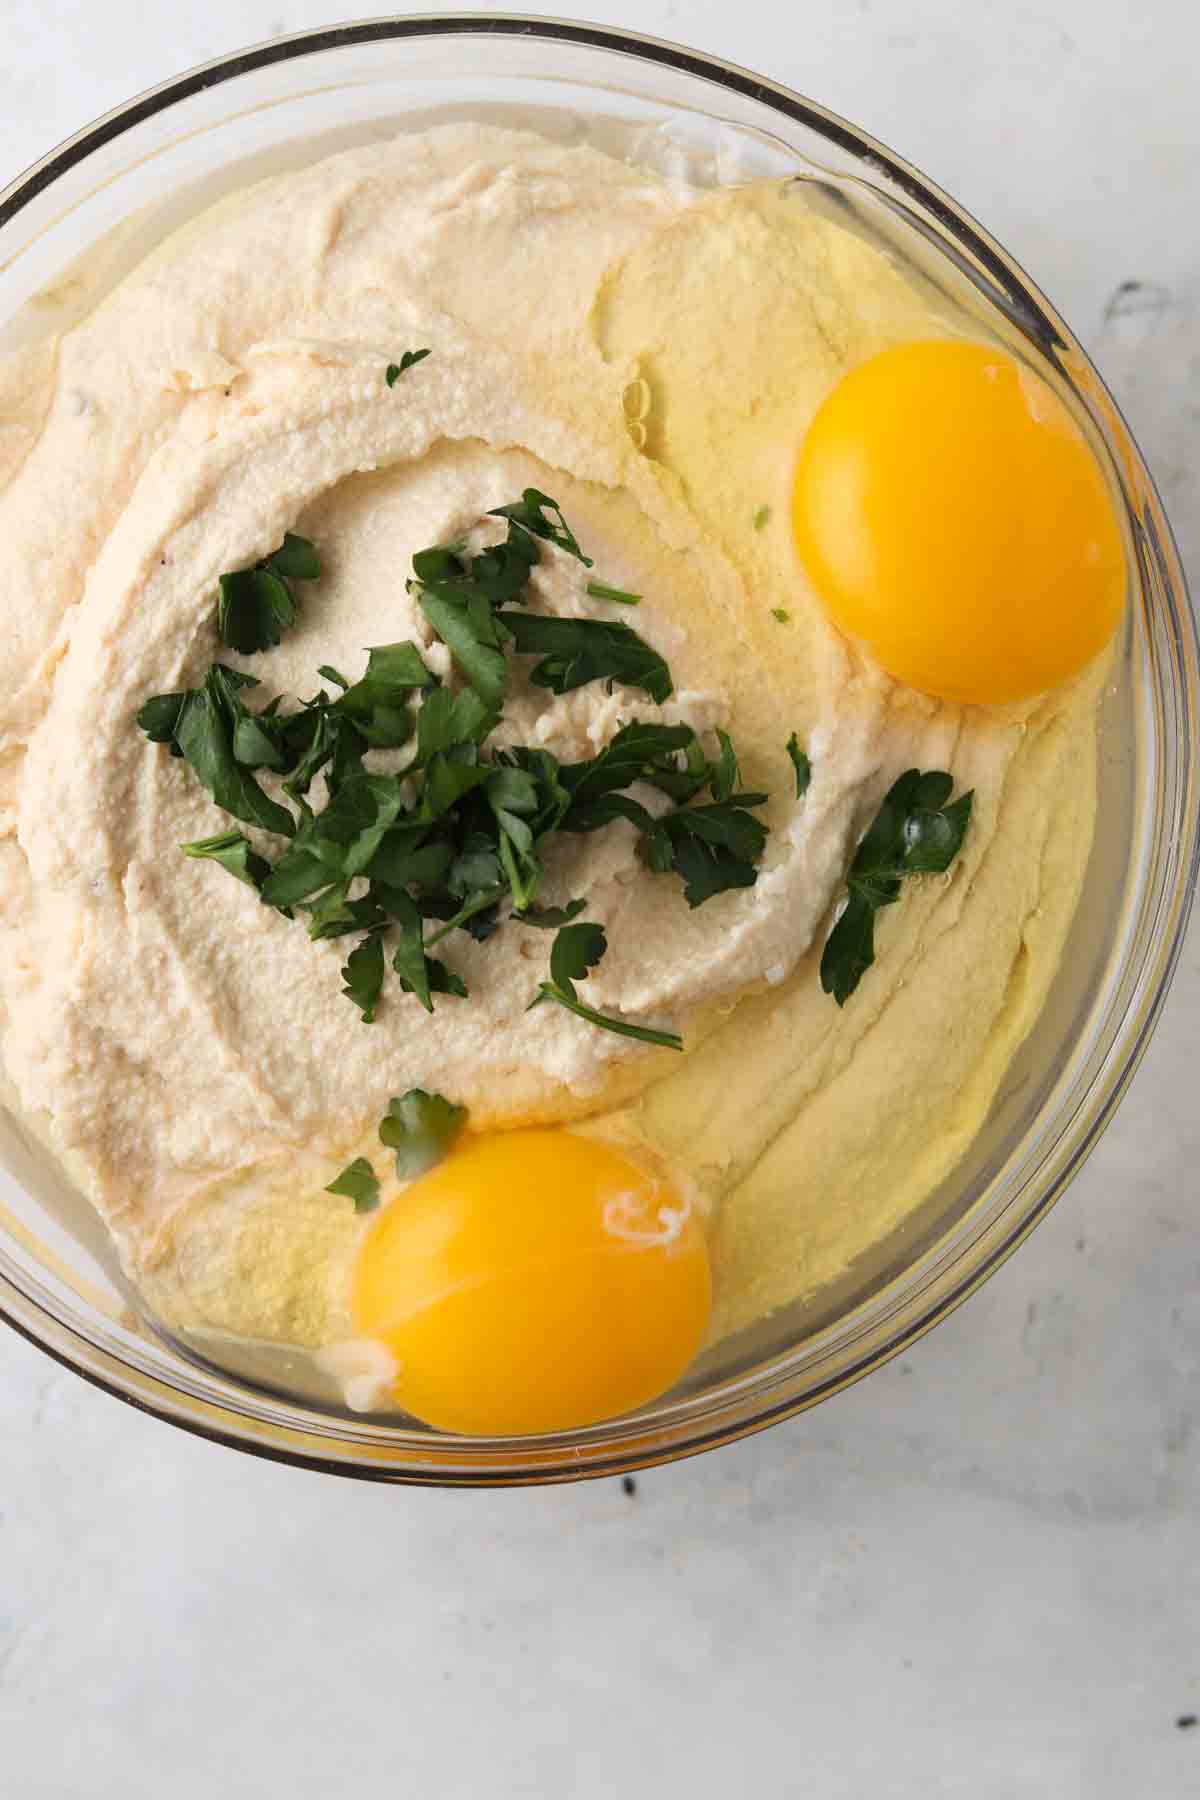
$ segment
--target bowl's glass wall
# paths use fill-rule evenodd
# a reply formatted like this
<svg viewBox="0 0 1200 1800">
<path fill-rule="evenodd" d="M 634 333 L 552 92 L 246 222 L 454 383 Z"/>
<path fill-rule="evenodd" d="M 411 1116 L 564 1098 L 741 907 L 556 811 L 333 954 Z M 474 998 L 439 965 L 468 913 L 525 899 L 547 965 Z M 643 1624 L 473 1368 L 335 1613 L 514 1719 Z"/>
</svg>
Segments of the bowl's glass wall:
<svg viewBox="0 0 1200 1800">
<path fill-rule="evenodd" d="M 709 1353 L 675 1394 L 633 1418 L 541 1440 L 465 1440 L 374 1424 L 287 1398 L 287 1357 L 280 1356 L 277 1395 L 187 1358 L 142 1323 L 97 1223 L 16 1120 L 0 1114 L 0 1310 L 38 1342 L 113 1391 L 194 1429 L 273 1454 L 382 1478 L 454 1481 L 562 1479 L 632 1466 L 724 1440 L 836 1390 L 909 1340 L 968 1292 L 1039 1218 L 1090 1148 L 1133 1070 L 1169 980 L 1190 898 L 1196 849 L 1197 651 L 1181 573 L 1156 496 L 1119 414 L 1065 327 L 1012 263 L 946 198 L 852 128 L 767 82 L 671 47 L 550 21 L 460 19 L 379 21 L 274 43 L 169 84 L 82 133 L 0 195 L 0 346 L 45 330 L 45 290 L 56 287 L 56 321 L 71 315 L 62 273 L 89 250 L 89 301 L 198 206 L 265 173 L 419 122 L 422 114 L 505 117 L 541 108 L 539 128 L 568 141 L 613 139 L 655 168 L 716 182 L 792 174 L 809 183 L 809 200 L 888 241 L 918 277 L 944 290 L 1054 378 L 1092 428 L 1121 488 L 1136 569 L 1132 605 L 1101 715 L 1099 831 L 1070 951 L 1039 1024 L 1010 1069 L 989 1121 L 951 1181 L 840 1284 Z"/>
</svg>

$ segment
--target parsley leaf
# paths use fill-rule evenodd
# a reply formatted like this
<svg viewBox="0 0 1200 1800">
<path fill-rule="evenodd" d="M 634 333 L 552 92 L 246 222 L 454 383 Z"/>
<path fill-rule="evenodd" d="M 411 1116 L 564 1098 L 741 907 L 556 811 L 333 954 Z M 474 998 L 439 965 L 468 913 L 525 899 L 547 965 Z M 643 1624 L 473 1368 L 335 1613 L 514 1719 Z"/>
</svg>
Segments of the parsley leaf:
<svg viewBox="0 0 1200 1800">
<path fill-rule="evenodd" d="M 399 364 L 389 363 L 386 368 L 385 377 L 388 388 L 393 387 L 401 375 L 431 354 L 429 347 L 418 350 L 407 350 L 403 353 Z"/>
<path fill-rule="evenodd" d="M 175 745 L 217 805 L 237 819 L 279 835 L 292 836 L 296 828 L 292 814 L 265 794 L 253 776 L 238 765 L 233 748 L 237 688 L 253 684 L 247 679 L 217 663 L 208 672 L 201 688 L 187 694 L 180 708 L 174 732 Z"/>
<path fill-rule="evenodd" d="M 385 884 L 389 888 L 403 888 L 409 884 L 428 885 L 436 883 L 445 877 L 452 864 L 454 853 L 452 845 L 440 840 L 421 842 L 426 827 L 401 824 L 385 833 L 378 849 L 370 860 L 366 871 L 374 885 Z"/>
<path fill-rule="evenodd" d="M 379 1203 L 380 1183 L 368 1159 L 360 1156 L 354 1159 L 324 1191 L 353 1199 L 356 1214 L 368 1213 L 376 1209 Z"/>
<path fill-rule="evenodd" d="M 366 741 L 348 721 L 320 703 L 283 722 L 283 736 L 301 755 L 284 786 L 284 792 L 295 800 L 306 794 L 317 774 L 324 768 L 330 793 L 334 792 L 349 775 L 361 771 L 362 757 L 367 747 Z"/>
<path fill-rule="evenodd" d="M 367 669 L 360 680 L 347 688 L 329 708 L 331 716 L 349 720 L 371 748 L 396 748 L 407 742 L 413 730 L 409 702 L 413 691 L 431 688 L 435 681 L 414 643 L 406 642 L 369 648 Z"/>
<path fill-rule="evenodd" d="M 734 792 L 741 775 L 729 735 L 718 730 L 719 755 L 714 763 L 707 760 L 690 728 L 634 724 L 621 730 L 593 762 L 565 767 L 560 774 L 572 802 L 559 828 L 573 832 L 595 831 L 618 817 L 626 819 L 642 834 L 648 865 L 658 873 L 677 872 L 685 881 L 685 897 L 692 908 L 726 889 L 754 885 L 767 830 L 746 808 L 765 803 L 766 794 Z M 677 809 L 657 819 L 629 795 L 619 790 L 646 779 L 678 801 Z M 695 808 L 686 804 L 708 785 L 715 803 Z M 680 770 L 674 758 L 683 750 L 687 766 Z"/>
<path fill-rule="evenodd" d="M 973 793 L 969 791 L 949 805 L 954 779 L 946 772 L 911 769 L 902 774 L 889 790 L 856 851 L 847 876 L 848 899 L 825 944 L 820 971 L 822 989 L 843 1006 L 875 959 L 874 926 L 876 912 L 899 899 L 904 875 L 945 872 L 961 848 L 971 813 Z"/>
<path fill-rule="evenodd" d="M 436 944 L 456 929 L 465 929 L 478 942 L 482 942 L 492 935 L 498 924 L 498 903 L 505 890 L 503 883 L 497 883 L 494 887 L 483 889 L 473 894 L 456 909 L 452 901 L 447 905 L 427 896 L 422 899 L 421 909 L 424 915 L 445 920 L 440 929 L 432 934 L 428 941 L 430 946 Z"/>
<path fill-rule="evenodd" d="M 757 863 L 766 844 L 767 828 L 744 807 L 764 803 L 766 794 L 739 794 L 731 801 L 696 807 L 683 807 L 657 820 L 649 849 L 650 865 L 662 872 L 670 867 L 685 880 L 684 897 L 692 909 L 725 890 L 753 886 L 757 878 Z"/>
<path fill-rule="evenodd" d="M 486 795 L 499 830 L 498 852 L 501 868 L 508 882 L 515 908 L 521 912 L 530 905 L 540 882 L 542 867 L 534 849 L 535 835 L 532 819 L 541 806 L 539 784 L 530 771 L 516 767 L 500 767 L 488 776 Z"/>
<path fill-rule="evenodd" d="M 685 748 L 684 761 L 681 768 L 677 756 L 658 758 L 645 773 L 645 779 L 679 805 L 683 805 L 697 796 L 711 780 L 712 769 L 698 739 L 694 738 Z"/>
<path fill-rule="evenodd" d="M 452 749 L 457 746 L 482 742 L 496 722 L 495 716 L 474 688 L 466 688 L 455 694 L 444 688 L 438 688 L 427 695 L 417 716 L 417 765 L 426 765 L 435 753 Z"/>
<path fill-rule="evenodd" d="M 494 509 L 491 515 L 509 519 L 532 535 L 549 541 L 570 554 L 588 568 L 593 566 L 592 560 L 583 553 L 576 538 L 568 526 L 556 501 L 534 488 L 526 488 L 520 501 Z"/>
<path fill-rule="evenodd" d="M 308 581 L 318 579 L 321 573 L 320 559 L 314 545 L 304 537 L 288 532 L 281 547 L 266 559 L 266 565 L 273 573 L 286 580 L 303 580 Z"/>
<path fill-rule="evenodd" d="M 565 766 L 560 771 L 561 783 L 570 796 L 571 809 L 581 808 L 603 795 L 625 788 L 642 779 L 664 759 L 692 746 L 695 741 L 694 732 L 686 725 L 670 726 L 635 722 L 620 729 L 605 748 L 589 761 Z M 563 825 L 571 830 L 569 811 Z"/>
<path fill-rule="evenodd" d="M 585 978 L 607 951 L 605 929 L 597 923 L 567 924 L 558 931 L 551 952 L 549 981 L 541 983 L 529 1008 L 550 1000 L 597 1027 L 653 1045 L 683 1051 L 682 1039 L 676 1034 L 635 1025 L 599 1012 L 578 1000 L 575 982 Z"/>
<path fill-rule="evenodd" d="M 190 858 L 214 860 L 241 881 L 259 891 L 271 868 L 270 863 L 256 852 L 242 832 L 232 831 L 181 845 L 182 852 Z"/>
<path fill-rule="evenodd" d="M 807 791 L 811 781 L 811 763 L 807 754 L 800 748 L 797 736 L 793 731 L 786 747 L 795 771 L 796 799 L 802 798 Z"/>
<path fill-rule="evenodd" d="M 505 612 L 501 616 L 518 652 L 542 657 L 528 676 L 532 684 L 562 694 L 597 680 L 617 681 L 642 690 L 660 704 L 674 692 L 672 678 L 665 660 L 628 626 L 620 622 L 569 618 L 520 612 Z"/>
<path fill-rule="evenodd" d="M 295 623 L 296 609 L 287 583 L 266 566 L 260 565 L 248 570 L 224 574 L 220 577 L 217 628 L 222 643 L 245 655 L 278 645 L 284 630 Z"/>
<path fill-rule="evenodd" d="M 452 1104 L 441 1095 L 414 1087 L 403 1096 L 390 1099 L 387 1113 L 379 1126 L 380 1141 L 395 1152 L 397 1176 L 402 1180 L 412 1180 L 444 1158 L 464 1127 L 467 1115 L 466 1108 Z"/>
<path fill-rule="evenodd" d="M 373 1022 L 384 979 L 384 959 L 382 941 L 376 932 L 363 939 L 355 949 L 351 951 L 341 973 L 344 984 L 343 993 L 360 1009 L 364 1023 Z"/>
<path fill-rule="evenodd" d="M 441 993 L 466 998 L 467 990 L 462 981 L 439 961 L 426 955 L 423 942 L 423 921 L 415 902 L 402 890 L 392 896 L 391 908 L 400 928 L 399 944 L 393 959 L 393 968 L 400 977 L 402 990 L 414 994 L 427 1012 L 433 1012 L 432 994 Z"/>
<path fill-rule="evenodd" d="M 550 979 L 565 992 L 574 998 L 573 981 L 587 978 L 591 969 L 600 962 L 608 949 L 604 927 L 596 923 L 584 923 L 559 930 L 551 950 L 550 963 Z"/>
<path fill-rule="evenodd" d="M 531 572 L 541 560 L 537 542 L 514 521 L 510 521 L 506 538 L 472 557 L 465 557 L 462 545 L 438 546 L 419 552 L 413 556 L 414 581 L 420 586 L 435 586 L 440 592 L 465 604 L 475 603 L 490 608 L 521 600 Z"/>
<path fill-rule="evenodd" d="M 403 809 L 404 791 L 400 778 L 358 772 L 343 781 L 320 814 L 309 813 L 292 843 L 278 860 L 262 891 L 268 904 L 284 907 L 306 899 L 335 880 L 348 880 L 368 870 Z"/>
<path fill-rule="evenodd" d="M 310 541 L 289 532 L 278 550 L 249 569 L 227 573 L 219 578 L 217 629 L 221 642 L 243 654 L 252 654 L 278 645 L 284 630 L 295 624 L 296 608 L 290 585 L 292 580 L 314 580 L 320 575 L 320 560 Z"/>
<path fill-rule="evenodd" d="M 447 646 L 455 663 L 489 710 L 498 715 L 507 686 L 507 667 L 495 618 L 487 601 L 481 596 L 464 596 L 456 592 L 453 579 L 419 577 L 418 602 L 431 627 Z M 424 554 L 420 552 L 413 560 L 414 570 Z"/>
<path fill-rule="evenodd" d="M 580 898 L 569 900 L 564 907 L 536 908 L 529 908 L 522 912 L 514 912 L 511 917 L 521 924 L 542 929 L 553 929 L 568 924 L 587 908 L 587 900 Z"/>
<path fill-rule="evenodd" d="M 189 697 L 188 691 L 169 693 L 152 697 L 143 703 L 135 715 L 135 722 L 151 742 L 171 745 L 171 754 L 178 757 L 181 753 L 174 741 L 181 710 Z"/>
</svg>

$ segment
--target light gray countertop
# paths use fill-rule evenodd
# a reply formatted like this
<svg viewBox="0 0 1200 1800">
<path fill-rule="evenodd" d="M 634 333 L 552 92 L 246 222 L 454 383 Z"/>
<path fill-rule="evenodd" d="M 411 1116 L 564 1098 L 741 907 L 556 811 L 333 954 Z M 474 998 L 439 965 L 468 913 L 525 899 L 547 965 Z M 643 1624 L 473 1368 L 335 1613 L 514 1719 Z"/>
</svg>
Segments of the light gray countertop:
<svg viewBox="0 0 1200 1800">
<path fill-rule="evenodd" d="M 615 1481 L 558 1490 L 469 1495 L 370 1488 L 261 1463 L 186 1437 L 97 1393 L 9 1333 L 0 1338 L 0 1791 L 13 1800 L 108 1800 L 108 1796 L 289 1800 L 379 1792 L 445 1800 L 471 1797 L 768 1794 L 899 1800 L 1186 1800 L 1199 1792 L 1200 1655 L 1200 940 L 1193 936 L 1158 1035 L 1112 1129 L 1048 1222 L 988 1286 L 907 1356 L 832 1403 L 742 1445 L 639 1477 L 632 1497 Z M 937 178 L 1023 261 L 1098 357 L 1159 478 L 1194 580 L 1200 580 L 1200 16 L 1192 0 L 1061 0 L 1054 8 L 925 0 L 786 7 L 773 0 L 595 0 L 581 14 L 685 40 L 776 76 L 853 117 Z M 316 0 L 103 0 L 0 0 L 0 177 L 16 172 L 70 131 L 140 88 L 241 43 L 355 14 Z"/>
</svg>

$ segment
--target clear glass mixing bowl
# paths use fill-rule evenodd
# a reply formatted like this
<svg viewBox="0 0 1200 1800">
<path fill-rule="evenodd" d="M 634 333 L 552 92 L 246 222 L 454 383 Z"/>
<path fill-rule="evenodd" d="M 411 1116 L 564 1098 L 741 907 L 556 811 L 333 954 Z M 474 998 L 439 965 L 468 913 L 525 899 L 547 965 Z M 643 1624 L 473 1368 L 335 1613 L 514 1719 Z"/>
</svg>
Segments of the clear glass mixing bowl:
<svg viewBox="0 0 1200 1800">
<path fill-rule="evenodd" d="M 815 1403 L 889 1358 L 949 1311 L 998 1265 L 1046 1212 L 1091 1149 L 1130 1080 L 1157 1017 L 1177 956 L 1197 870 L 1197 640 L 1177 555 L 1154 487 L 1120 414 L 1065 324 L 1002 249 L 946 196 L 879 144 L 828 112 L 762 77 L 670 44 L 584 25 L 514 16 L 446 15 L 373 20 L 279 40 L 209 64 L 145 94 L 86 128 L 0 194 L 0 346 L 45 330 L 39 297 L 54 283 L 58 321 L 71 306 L 62 272 L 100 241 L 90 280 L 114 281 L 184 216 L 250 179 L 433 117 L 528 117 L 562 141 L 615 139 L 653 166 L 714 182 L 791 175 L 807 183 L 810 202 L 887 242 L 912 272 L 1034 360 L 1090 421 L 1122 495 L 1133 553 L 1133 598 L 1101 715 L 1099 830 L 1068 952 L 1041 1020 L 1010 1069 L 986 1126 L 950 1180 L 839 1285 L 712 1350 L 674 1393 L 636 1415 L 591 1428 L 533 1439 L 460 1438 L 368 1421 L 289 1396 L 287 1357 L 256 1383 L 209 1365 L 156 1334 L 121 1280 L 101 1229 L 15 1116 L 0 1114 L 0 1310 L 16 1329 L 107 1391 L 199 1434 L 300 1465 L 379 1479 L 465 1485 L 563 1480 L 623 1471 L 723 1443 Z"/>
</svg>

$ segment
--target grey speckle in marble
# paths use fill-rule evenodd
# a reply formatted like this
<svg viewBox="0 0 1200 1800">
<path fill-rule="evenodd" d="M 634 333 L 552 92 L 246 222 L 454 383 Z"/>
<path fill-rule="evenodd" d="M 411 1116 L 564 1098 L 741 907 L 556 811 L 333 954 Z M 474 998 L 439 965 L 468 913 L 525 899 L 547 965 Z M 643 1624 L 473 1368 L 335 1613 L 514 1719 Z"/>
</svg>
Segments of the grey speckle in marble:
<svg viewBox="0 0 1200 1800">
<path fill-rule="evenodd" d="M 905 1358 L 827 1406 L 740 1446 L 623 1483 L 490 1495 L 371 1489 L 257 1462 L 180 1435 L 92 1390 L 9 1333 L 0 1340 L 0 1787 L 7 1800 L 298 1799 L 380 1793 L 450 1800 L 759 1793 L 817 1800 L 1193 1800 L 1200 1792 L 1200 1105 L 1200 949 L 1193 935 L 1160 1031 L 1114 1125 L 1056 1212 L 994 1280 Z M 590 0 L 583 15 L 683 39 L 779 77 L 855 118 L 940 180 L 1018 255 L 1082 335 L 1128 413 L 1162 486 L 1194 580 L 1200 577 L 1200 14 L 1190 0 L 1062 0 L 1052 8 L 877 0 L 796 9 L 768 0 L 645 0 L 638 8 Z M 0 171 L 13 174 L 85 120 L 182 67 L 247 42 L 358 13 L 313 0 L 216 0 L 150 9 L 137 0 L 0 0 Z"/>
</svg>

